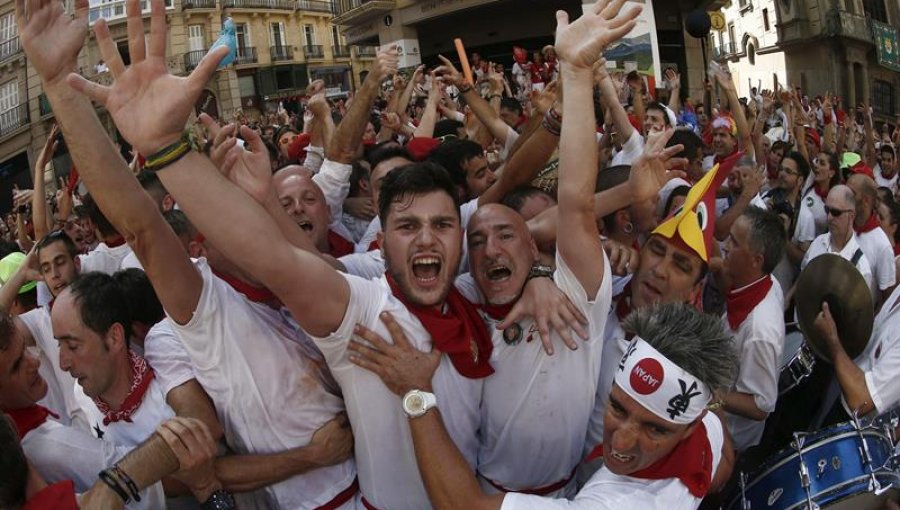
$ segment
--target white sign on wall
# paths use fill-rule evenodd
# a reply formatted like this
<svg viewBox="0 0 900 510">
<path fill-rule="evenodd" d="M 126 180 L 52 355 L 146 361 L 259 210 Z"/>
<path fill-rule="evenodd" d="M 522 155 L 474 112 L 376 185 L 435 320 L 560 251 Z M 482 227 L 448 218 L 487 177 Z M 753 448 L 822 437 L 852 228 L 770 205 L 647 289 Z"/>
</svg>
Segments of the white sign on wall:
<svg viewBox="0 0 900 510">
<path fill-rule="evenodd" d="M 421 62 L 421 53 L 419 47 L 419 43 L 417 39 L 402 39 L 382 44 L 381 49 L 383 50 L 395 45 L 398 47 L 399 57 L 399 69 L 418 66 Z"/>
</svg>

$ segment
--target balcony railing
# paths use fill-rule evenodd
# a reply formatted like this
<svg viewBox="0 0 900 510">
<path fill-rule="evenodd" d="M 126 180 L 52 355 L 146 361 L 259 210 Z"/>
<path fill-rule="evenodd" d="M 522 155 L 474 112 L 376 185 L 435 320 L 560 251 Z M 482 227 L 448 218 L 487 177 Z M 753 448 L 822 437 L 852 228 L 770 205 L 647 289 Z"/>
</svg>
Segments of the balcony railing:
<svg viewBox="0 0 900 510">
<path fill-rule="evenodd" d="M 53 113 L 51 105 L 45 93 L 41 93 L 39 96 L 39 114 L 42 118 L 49 115 Z"/>
<path fill-rule="evenodd" d="M 826 14 L 825 33 L 830 36 L 840 36 L 848 38 L 856 39 L 863 42 L 870 43 L 874 42 L 872 34 L 870 19 L 864 16 L 849 13 L 832 7 Z"/>
<path fill-rule="evenodd" d="M 197 67 L 204 56 L 207 52 L 207 50 L 194 50 L 188 52 L 184 54 L 184 67 L 186 72 L 190 72 Z"/>
<path fill-rule="evenodd" d="M 222 0 L 222 8 L 255 9 L 267 9 L 294 10 L 297 6 L 296 1 L 284 0 Z"/>
<path fill-rule="evenodd" d="M 287 46 L 275 45 L 270 47 L 270 55 L 272 61 L 286 61 L 293 60 L 293 47 Z"/>
<path fill-rule="evenodd" d="M 29 119 L 28 104 L 24 103 L 0 113 L 0 138 L 8 135 L 29 124 Z"/>
<path fill-rule="evenodd" d="M 736 54 L 735 43 L 733 42 L 726 42 L 719 46 L 716 46 L 713 50 L 713 59 L 725 59 L 732 55 Z"/>
<path fill-rule="evenodd" d="M 91 7 L 89 11 L 89 23 L 92 24 L 101 18 L 105 18 L 108 23 L 126 18 L 125 5 L 125 0 L 117 0 L 110 2 L 105 2 Z M 143 15 L 150 15 L 150 4 L 149 0 L 141 0 L 140 6 Z M 165 0 L 165 6 L 167 10 L 172 9 L 174 0 Z"/>
<path fill-rule="evenodd" d="M 216 0 L 182 0 L 182 6 L 183 10 L 192 9 L 216 9 Z"/>
<path fill-rule="evenodd" d="M 328 0 L 299 0 L 298 10 L 307 11 L 329 13 L 333 14 L 335 9 L 332 1 Z"/>
<path fill-rule="evenodd" d="M 0 43 L 0 61 L 5 60 L 21 52 L 21 48 L 18 36 L 17 36 Z"/>
<path fill-rule="evenodd" d="M 303 47 L 304 53 L 307 59 L 312 58 L 324 58 L 324 50 L 322 45 L 307 45 Z"/>
<path fill-rule="evenodd" d="M 374 58 L 376 54 L 376 48 L 373 46 L 356 46 L 357 58 Z"/>
<path fill-rule="evenodd" d="M 332 51 L 334 58 L 346 58 L 350 57 L 350 50 L 348 46 L 344 45 L 332 45 Z"/>
<path fill-rule="evenodd" d="M 355 9 L 364 8 L 359 10 L 381 10 L 385 9 L 390 10 L 394 5 L 394 0 L 336 0 L 335 2 L 336 10 L 335 15 L 342 15 Z"/>
<path fill-rule="evenodd" d="M 256 47 L 237 47 L 237 55 L 236 64 L 252 64 L 258 62 L 257 49 Z"/>
</svg>

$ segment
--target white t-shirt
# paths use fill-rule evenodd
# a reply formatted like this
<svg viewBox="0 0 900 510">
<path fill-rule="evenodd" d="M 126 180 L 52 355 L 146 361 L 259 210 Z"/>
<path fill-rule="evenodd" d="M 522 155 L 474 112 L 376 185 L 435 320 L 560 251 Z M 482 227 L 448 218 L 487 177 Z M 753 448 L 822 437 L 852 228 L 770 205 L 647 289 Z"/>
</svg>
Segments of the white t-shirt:
<svg viewBox="0 0 900 510">
<path fill-rule="evenodd" d="M 900 368 L 900 309 L 897 305 L 900 300 L 900 286 L 891 293 L 875 318 L 872 335 L 864 352 L 854 361 L 864 373 L 866 386 L 872 399 L 877 414 L 881 414 L 895 407 L 900 401 L 900 384 L 897 384 L 897 375 Z M 848 414 L 852 414 L 845 401 L 842 395 L 842 402 Z"/>
<path fill-rule="evenodd" d="M 323 338 L 312 338 L 324 355 L 335 378 L 341 387 L 355 439 L 355 455 L 362 494 L 375 508 L 398 510 L 418 510 L 431 508 L 417 465 L 407 418 L 401 408 L 399 399 L 382 382 L 377 375 L 352 363 L 349 359 L 347 348 L 357 324 L 363 325 L 390 342 L 391 337 L 378 315 L 384 311 L 390 312 L 416 348 L 427 352 L 432 349 L 431 337 L 416 317 L 392 294 L 385 278 L 370 281 L 342 273 L 349 285 L 350 293 L 349 302 L 342 322 L 335 332 Z M 470 466 L 475 469 L 483 379 L 470 379 L 459 374 L 447 355 L 443 356 L 433 379 L 434 391 L 449 434 Z"/>
<path fill-rule="evenodd" d="M 175 416 L 174 412 L 166 402 L 161 382 L 155 378 L 149 384 L 139 407 L 131 416 L 131 422 L 122 420 L 103 425 L 104 416 L 91 398 L 86 395 L 80 385 L 75 384 L 75 397 L 86 414 L 93 433 L 99 438 L 117 445 L 133 447 L 137 446 L 150 437 L 161 423 Z"/>
<path fill-rule="evenodd" d="M 894 262 L 894 257 L 893 248 L 886 234 L 879 226 L 868 232 L 856 234 L 857 241 L 859 245 L 872 267 L 874 280 L 879 290 L 884 290 L 893 287 L 896 282 L 896 266 Z"/>
<path fill-rule="evenodd" d="M 197 378 L 190 357 L 181 341 L 177 337 L 173 331 L 170 319 L 165 318 L 149 330 L 144 340 L 144 346 L 142 355 L 153 369 L 155 374 L 155 378 L 160 381 L 164 394 L 168 395 L 171 390 L 189 381 Z"/>
<path fill-rule="evenodd" d="M 203 288 L 194 314 L 188 324 L 180 325 L 171 320 L 171 326 L 189 354 L 200 383 L 213 401 L 228 444 L 237 454 L 268 454 L 308 445 L 315 431 L 344 409 L 340 396 L 327 390 L 324 362 L 289 314 L 249 300 L 213 274 L 205 259 L 199 259 L 196 266 L 203 280 Z M 326 504 L 351 484 L 356 474 L 353 459 L 343 463 L 314 470 L 254 492 L 238 496 L 243 508 L 313 508 Z"/>
<path fill-rule="evenodd" d="M 878 164 L 874 167 L 873 172 L 875 177 L 875 181 L 878 187 L 885 187 L 891 190 L 892 195 L 896 193 L 898 188 L 898 176 L 900 173 L 895 172 L 893 176 L 889 178 L 884 177 L 881 165 Z"/>
<path fill-rule="evenodd" d="M 385 272 L 385 264 L 380 250 L 377 249 L 362 253 L 357 252 L 343 256 L 337 259 L 345 266 L 346 273 L 363 278 L 368 279 L 380 278 Z"/>
<path fill-rule="evenodd" d="M 481 442 L 478 461 L 480 475 L 507 489 L 524 490 L 546 487 L 570 478 L 573 470 L 581 461 L 589 420 L 593 410 L 602 352 L 602 336 L 611 303 L 611 276 L 608 262 L 604 256 L 604 277 L 596 296 L 589 297 L 562 257 L 557 253 L 554 280 L 559 288 L 587 318 L 589 339 L 580 343 L 577 351 L 568 350 L 554 330 L 551 340 L 556 348 L 553 356 L 546 355 L 534 322 L 530 318 L 519 323 L 522 333 L 521 340 L 510 344 L 504 338 L 504 332 L 495 328 L 497 322 L 487 317 L 494 345 L 491 361 L 496 373 L 485 380 L 481 410 Z M 552 494 L 561 497 L 573 495 L 574 482 Z M 498 492 L 488 481 L 481 479 L 483 489 L 492 493 Z"/>
<path fill-rule="evenodd" d="M 733 338 L 735 351 L 738 355 L 739 365 L 737 377 L 730 390 L 753 395 L 755 405 L 767 414 L 774 410 L 778 394 L 778 384 L 785 332 L 783 309 L 783 296 L 781 287 L 775 281 L 765 297 L 747 316 L 736 331 L 730 328 L 727 311 L 722 320 L 726 331 Z M 734 441 L 734 447 L 740 452 L 759 443 L 766 421 L 753 420 L 726 412 L 728 429 Z"/>
<path fill-rule="evenodd" d="M 87 416 L 76 399 L 74 393 L 76 381 L 69 373 L 61 369 L 59 363 L 59 345 L 53 334 L 50 312 L 47 307 L 40 307 L 18 316 L 30 333 L 38 349 L 40 362 L 39 373 L 47 383 L 48 393 L 38 404 L 48 408 L 59 416 L 59 423 L 86 431 L 90 428 Z"/>
<path fill-rule="evenodd" d="M 331 217 L 330 229 L 335 230 L 338 234 L 352 242 L 352 236 L 341 221 L 343 214 L 342 206 L 349 192 L 350 185 L 349 180 L 352 170 L 352 165 L 340 163 L 325 159 L 318 172 L 312 178 L 322 191 L 328 205 Z"/>
<path fill-rule="evenodd" d="M 573 500 L 547 498 L 517 493 L 508 493 L 504 498 L 501 510 L 619 510 L 630 509 L 653 510 L 695 510 L 703 499 L 695 497 L 679 479 L 675 478 L 656 480 L 641 479 L 628 476 L 616 475 L 603 466 L 582 488 Z M 714 475 L 721 460 L 724 434 L 720 420 L 712 413 L 706 413 L 702 421 L 706 428 L 713 458 L 712 472 Z"/>
<path fill-rule="evenodd" d="M 835 253 L 831 248 L 830 233 L 826 233 L 819 236 L 812 242 L 801 263 L 801 272 L 811 260 L 817 256 L 827 253 Z M 871 292 L 874 299 L 877 294 L 877 289 L 870 264 L 865 254 L 864 254 L 857 260 L 856 267 L 865 280 Z M 857 250 L 860 249 L 855 232 L 841 251 L 836 254 L 851 262 Z"/>
<path fill-rule="evenodd" d="M 507 134 L 503 149 L 501 150 L 500 155 L 501 159 L 506 162 L 509 156 L 510 151 L 521 135 L 511 127 L 507 126 Z"/>
<path fill-rule="evenodd" d="M 622 327 L 616 312 L 615 302 L 609 311 L 603 334 L 603 343 L 600 372 L 594 399 L 594 409 L 591 415 L 583 452 L 585 456 L 603 441 L 603 423 L 606 406 L 613 383 L 617 365 L 623 356 L 628 344 L 625 332 Z M 617 299 L 626 299 L 630 297 L 623 294 Z"/>
<path fill-rule="evenodd" d="M 98 473 L 112 466 L 131 450 L 131 446 L 118 446 L 110 442 L 98 439 L 86 431 L 78 430 L 63 425 L 50 418 L 40 426 L 28 432 L 22 440 L 22 447 L 30 463 L 47 483 L 54 483 L 65 480 L 73 480 L 76 493 L 83 493 L 90 489 L 98 479 Z M 130 502 L 125 508 L 131 510 L 158 510 L 166 507 L 165 497 L 161 483 L 157 483 L 141 491 L 141 502 Z"/>
<path fill-rule="evenodd" d="M 810 187 L 801 198 L 800 210 L 793 240 L 804 242 L 812 241 L 815 237 L 823 234 L 827 232 L 827 216 L 825 210 L 825 206 L 824 199 L 820 196 Z M 810 229 L 810 221 L 812 225 Z"/>
<path fill-rule="evenodd" d="M 85 273 L 93 271 L 97 271 L 111 275 L 123 268 L 122 263 L 128 254 L 133 253 L 131 248 L 127 243 L 111 248 L 102 242 L 95 249 L 84 255 L 79 255 L 80 267 L 80 273 Z"/>
<path fill-rule="evenodd" d="M 626 165 L 630 165 L 643 153 L 644 145 L 644 139 L 640 132 L 635 129 L 630 137 L 622 146 L 621 150 L 614 154 L 611 161 L 610 166 Z"/>
</svg>

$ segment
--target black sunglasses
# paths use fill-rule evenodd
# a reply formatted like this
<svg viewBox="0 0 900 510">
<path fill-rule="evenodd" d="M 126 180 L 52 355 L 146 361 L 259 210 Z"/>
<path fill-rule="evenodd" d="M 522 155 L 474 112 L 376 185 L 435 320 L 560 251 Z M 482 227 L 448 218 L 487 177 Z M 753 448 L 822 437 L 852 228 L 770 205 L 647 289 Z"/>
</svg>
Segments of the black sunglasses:
<svg viewBox="0 0 900 510">
<path fill-rule="evenodd" d="M 834 208 L 828 206 L 824 206 L 825 211 L 827 215 L 830 215 L 836 218 L 842 217 L 841 216 L 841 215 L 847 212 L 853 212 L 850 210 L 845 210 Z"/>
</svg>

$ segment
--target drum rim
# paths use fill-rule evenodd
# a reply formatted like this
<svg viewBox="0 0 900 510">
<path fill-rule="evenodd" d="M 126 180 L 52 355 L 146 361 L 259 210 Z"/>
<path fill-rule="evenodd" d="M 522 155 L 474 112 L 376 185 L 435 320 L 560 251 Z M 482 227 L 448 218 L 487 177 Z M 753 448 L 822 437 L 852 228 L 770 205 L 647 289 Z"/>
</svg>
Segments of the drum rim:
<svg viewBox="0 0 900 510">
<path fill-rule="evenodd" d="M 849 494 L 833 501 L 823 502 L 818 499 L 840 491 L 855 485 L 868 485 L 870 478 L 870 474 L 864 474 L 830 487 L 817 493 L 810 495 L 812 501 L 818 504 L 829 504 L 837 503 L 844 500 L 853 495 L 871 491 L 868 490 L 861 491 L 854 494 Z M 884 478 L 894 478 L 900 482 L 900 473 L 885 469 L 875 471 L 875 475 L 880 481 Z M 742 507 L 738 506 L 742 501 L 743 494 L 739 493 L 729 502 L 728 509 L 738 509 Z M 804 497 L 804 499 L 795 503 L 790 506 L 785 508 L 785 510 L 798 510 L 804 507 L 807 503 Z"/>
</svg>

